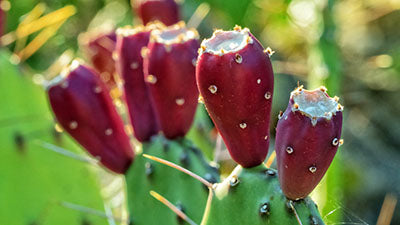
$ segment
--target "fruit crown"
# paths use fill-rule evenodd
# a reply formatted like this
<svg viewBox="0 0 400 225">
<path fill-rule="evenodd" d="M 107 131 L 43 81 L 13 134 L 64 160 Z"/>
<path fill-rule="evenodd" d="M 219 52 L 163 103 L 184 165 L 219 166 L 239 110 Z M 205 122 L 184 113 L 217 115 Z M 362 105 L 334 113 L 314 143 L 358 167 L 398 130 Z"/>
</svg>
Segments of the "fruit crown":
<svg viewBox="0 0 400 225">
<path fill-rule="evenodd" d="M 300 86 L 291 92 L 290 100 L 293 101 L 292 108 L 292 112 L 298 111 L 304 115 L 312 119 L 311 120 L 313 125 L 317 125 L 316 124 L 318 118 L 324 118 L 329 120 L 338 112 L 343 110 L 343 106 L 339 102 L 339 98 L 336 96 L 332 98 L 327 94 L 327 89 L 323 86 L 314 90 L 307 90 L 302 87 L 304 86 Z"/>
<path fill-rule="evenodd" d="M 184 21 L 181 21 L 173 25 L 166 27 L 166 26 L 156 29 L 151 32 L 150 42 L 155 42 L 164 44 L 169 45 L 179 43 L 183 43 L 189 41 L 193 39 L 198 39 L 199 35 L 196 29 L 192 28 L 187 28 L 186 25 Z"/>
<path fill-rule="evenodd" d="M 224 31 L 219 29 L 215 30 L 211 38 L 202 40 L 201 47 L 199 50 L 199 55 L 205 52 L 216 55 L 223 55 L 227 53 L 240 51 L 242 49 L 248 44 L 252 44 L 254 39 L 250 36 L 250 32 L 248 28 L 243 29 L 239 26 L 235 26 L 234 30 L 230 31 Z"/>
</svg>

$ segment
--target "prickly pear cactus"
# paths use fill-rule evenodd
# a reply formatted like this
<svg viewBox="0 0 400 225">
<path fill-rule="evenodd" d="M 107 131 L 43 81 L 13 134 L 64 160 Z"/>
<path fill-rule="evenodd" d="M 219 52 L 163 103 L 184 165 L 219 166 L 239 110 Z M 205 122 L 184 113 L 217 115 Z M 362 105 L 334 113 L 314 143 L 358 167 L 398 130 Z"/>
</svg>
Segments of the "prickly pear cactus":
<svg viewBox="0 0 400 225">
<path fill-rule="evenodd" d="M 183 173 L 174 169 L 152 161 L 145 158 L 141 155 L 137 155 L 134 162 L 126 175 L 128 203 L 129 210 L 133 224 L 138 225 L 177 225 L 183 222 L 179 217 L 151 196 L 149 192 L 153 190 L 161 194 L 170 201 L 177 206 L 194 221 L 200 223 L 207 200 L 208 190 L 202 183 Z M 143 143 L 143 153 L 159 157 L 179 165 L 194 172 L 213 183 L 218 181 L 218 175 L 215 168 L 210 167 L 203 157 L 200 151 L 193 146 L 187 139 L 172 140 L 168 140 L 161 136 L 156 136 L 148 143 Z"/>
<path fill-rule="evenodd" d="M 233 31 L 216 30 L 212 37 L 203 41 L 201 47 L 196 69 L 196 76 L 199 90 L 209 114 L 221 135 L 232 157 L 239 165 L 225 181 L 212 187 L 206 211 L 201 225 L 217 225 L 240 224 L 244 225 L 271 224 L 324 224 L 317 209 L 308 195 L 316 186 L 327 170 L 338 148 L 342 123 L 341 107 L 337 102 L 338 98 L 329 98 L 324 87 L 315 91 L 303 91 L 300 86 L 298 91 L 292 92 L 292 99 L 286 112 L 280 114 L 276 135 L 276 143 L 278 171 L 268 169 L 262 164 L 268 152 L 269 138 L 269 122 L 273 85 L 273 73 L 270 61 L 271 50 L 263 47 L 247 28 L 235 27 Z"/>
<path fill-rule="evenodd" d="M 292 201 L 287 199 L 280 188 L 277 172 L 275 170 L 267 168 L 263 165 L 251 168 L 243 168 L 239 166 L 234 170 L 230 176 L 221 183 L 214 185 L 213 189 L 210 193 L 211 197 L 208 203 L 206 211 L 201 225 L 226 225 L 230 224 L 273 225 L 281 225 L 316 224 L 320 225 L 324 224 L 314 202 L 309 197 L 299 201 Z"/>
</svg>

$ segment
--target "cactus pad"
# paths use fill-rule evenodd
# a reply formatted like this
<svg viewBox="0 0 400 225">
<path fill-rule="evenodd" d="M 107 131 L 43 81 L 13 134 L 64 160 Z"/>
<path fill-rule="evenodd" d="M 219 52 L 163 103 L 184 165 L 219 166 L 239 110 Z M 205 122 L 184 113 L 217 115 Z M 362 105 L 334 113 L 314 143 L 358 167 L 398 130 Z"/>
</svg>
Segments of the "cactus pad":
<svg viewBox="0 0 400 225">
<path fill-rule="evenodd" d="M 296 212 L 302 224 L 317 224 L 322 225 L 324 224 L 321 218 L 314 202 L 309 198 L 299 201 L 292 201 L 287 199 L 280 188 L 277 173 L 275 170 L 267 168 L 263 165 L 251 168 L 243 168 L 239 166 L 234 170 L 230 176 L 221 183 L 214 185 L 203 220 L 201 225 L 230 225 L 234 224 L 247 225 L 299 225 L 295 212 Z"/>
</svg>

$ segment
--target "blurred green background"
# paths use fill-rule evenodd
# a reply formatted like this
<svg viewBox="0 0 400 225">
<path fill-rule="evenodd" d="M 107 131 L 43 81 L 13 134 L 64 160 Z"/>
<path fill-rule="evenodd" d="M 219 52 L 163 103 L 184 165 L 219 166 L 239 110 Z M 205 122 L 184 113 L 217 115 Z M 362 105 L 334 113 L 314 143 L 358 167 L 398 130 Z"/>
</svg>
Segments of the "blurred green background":
<svg viewBox="0 0 400 225">
<path fill-rule="evenodd" d="M 380 215 L 379 224 L 400 224 L 400 207 L 396 204 L 400 191 L 400 0 L 207 0 L 180 0 L 183 20 L 188 21 L 201 4 L 204 13 L 209 5 L 210 10 L 198 28 L 201 38 L 208 38 L 216 28 L 231 29 L 236 24 L 249 28 L 265 47 L 271 47 L 275 52 L 272 59 L 275 76 L 275 85 L 273 115 L 286 108 L 290 92 L 300 83 L 309 88 L 325 85 L 330 95 L 338 95 L 345 108 L 343 133 L 344 143 L 327 175 L 313 195 L 327 224 L 376 224 Z M 6 29 L 1 39 L 0 64 L 0 224 L 20 225 L 63 224 L 125 224 L 127 216 L 124 207 L 122 178 L 106 172 L 89 162 L 85 153 L 54 127 L 54 123 L 42 88 L 38 84 L 46 77 L 54 76 L 54 71 L 58 71 L 53 64 L 62 53 L 66 57 L 84 57 L 79 50 L 78 35 L 101 26 L 116 27 L 141 23 L 132 12 L 129 0 L 1 0 L 0 6 L 7 11 Z M 29 21 L 29 16 L 44 16 L 69 5 L 76 6 L 51 17 L 62 22 L 59 29 L 45 27 L 20 40 L 12 40 L 18 26 Z M 49 36 L 33 55 L 25 58 L 18 57 L 37 36 Z M 47 150 L 49 142 L 64 147 L 73 152 L 78 160 Z M 209 123 L 208 118 L 198 113 L 195 126 Z M 390 223 L 382 219 L 394 209 L 393 217 Z M 215 140 L 211 138 L 208 143 L 202 148 L 214 148 Z M 219 155 L 219 160 L 225 165 L 233 164 Z M 273 134 L 277 119 L 274 115 L 271 130 Z"/>
</svg>

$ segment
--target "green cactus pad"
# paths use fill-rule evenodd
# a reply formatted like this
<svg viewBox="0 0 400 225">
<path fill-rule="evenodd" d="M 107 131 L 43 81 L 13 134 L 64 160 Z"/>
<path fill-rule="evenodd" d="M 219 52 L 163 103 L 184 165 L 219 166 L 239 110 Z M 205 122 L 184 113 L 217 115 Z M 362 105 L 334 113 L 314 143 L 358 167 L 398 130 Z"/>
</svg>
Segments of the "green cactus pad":
<svg viewBox="0 0 400 225">
<path fill-rule="evenodd" d="M 294 202 L 287 200 L 280 187 L 277 173 L 275 170 L 267 168 L 263 165 L 257 167 L 246 169 L 239 166 L 234 170 L 230 176 L 221 183 L 214 185 L 214 189 L 210 192 L 211 196 L 207 206 L 201 225 L 233 225 L 237 224 L 244 225 L 299 225 L 294 212 L 290 206 L 292 204 L 299 217 L 301 224 L 321 225 L 325 224 L 322 220 L 315 204 L 310 198 Z"/>
<path fill-rule="evenodd" d="M 208 190 L 203 184 L 191 177 L 179 171 L 148 159 L 139 154 L 135 158 L 134 162 L 126 175 L 128 207 L 131 217 L 132 224 L 139 225 L 177 225 L 186 224 L 181 219 L 168 208 L 153 197 L 148 193 L 152 190 L 162 195 L 172 203 L 180 208 L 194 221 L 200 223 L 207 202 Z M 197 150 L 187 139 L 173 140 L 168 140 L 160 136 L 152 138 L 151 142 L 143 144 L 143 153 L 162 158 L 179 165 L 191 171 L 212 182 L 217 182 L 219 178 L 218 174 L 214 168 L 210 167 L 199 150 Z"/>
<path fill-rule="evenodd" d="M 21 67 L 9 63 L 10 53 L 3 48 L 0 52 L 0 94 L 1 98 L 0 117 L 0 141 L 1 145 L 0 156 L 0 224 L 19 225 L 44 225 L 63 224 L 74 225 L 89 224 L 103 225 L 107 224 L 107 219 L 96 215 L 66 207 L 66 202 L 102 212 L 104 205 L 100 192 L 100 188 L 95 175 L 94 167 L 74 159 L 66 157 L 46 149 L 39 144 L 43 141 L 71 150 L 77 154 L 84 154 L 67 136 L 54 133 L 54 123 L 45 98 L 45 92 L 38 86 L 32 83 L 30 77 L 21 73 Z"/>
</svg>

